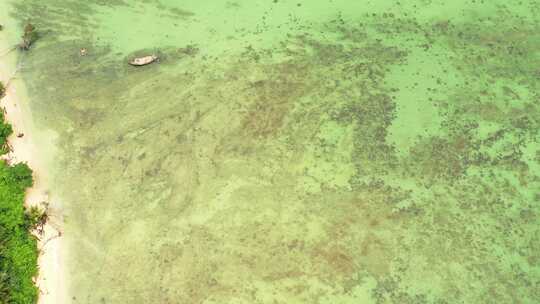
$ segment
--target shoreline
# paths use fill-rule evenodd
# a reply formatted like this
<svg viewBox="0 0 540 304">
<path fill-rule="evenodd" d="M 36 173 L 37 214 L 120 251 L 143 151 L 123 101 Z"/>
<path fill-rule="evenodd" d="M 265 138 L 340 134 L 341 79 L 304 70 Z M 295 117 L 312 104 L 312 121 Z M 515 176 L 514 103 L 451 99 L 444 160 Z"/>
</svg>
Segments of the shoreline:
<svg viewBox="0 0 540 304">
<path fill-rule="evenodd" d="M 25 202 L 26 207 L 35 206 L 44 207 L 43 203 L 50 203 L 48 178 L 33 136 L 33 122 L 31 118 L 31 112 L 27 105 L 21 102 L 24 96 L 18 96 L 17 91 L 24 91 L 24 83 L 19 79 L 12 79 L 8 86 L 8 81 L 13 73 L 9 61 L 5 58 L 15 57 L 11 54 L 0 59 L 0 79 L 6 86 L 5 96 L 1 100 L 0 104 L 5 114 L 5 120 L 13 127 L 13 133 L 7 140 L 12 150 L 3 157 L 11 164 L 23 162 L 27 164 L 32 171 L 34 181 L 33 186 L 26 191 Z M 58 221 L 61 227 L 61 218 L 57 218 L 55 214 L 49 214 L 49 218 L 43 228 L 43 234 L 37 235 L 36 231 L 32 233 L 37 237 L 38 255 L 38 275 L 34 281 L 39 290 L 38 304 L 58 304 L 67 303 L 65 293 L 65 273 L 63 266 L 61 253 L 63 238 L 61 228 L 53 226 L 52 221 Z M 5 41 L 0 41 L 0 48 L 4 50 Z M 23 134 L 22 138 L 17 136 Z"/>
</svg>

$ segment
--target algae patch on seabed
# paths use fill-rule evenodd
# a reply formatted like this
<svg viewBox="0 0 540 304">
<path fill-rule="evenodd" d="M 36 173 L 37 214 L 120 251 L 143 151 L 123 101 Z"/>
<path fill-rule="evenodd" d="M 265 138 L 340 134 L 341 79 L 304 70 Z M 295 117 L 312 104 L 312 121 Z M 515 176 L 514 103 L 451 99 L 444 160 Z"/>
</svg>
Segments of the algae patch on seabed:
<svg viewBox="0 0 540 304">
<path fill-rule="evenodd" d="M 159 44 L 161 63 L 139 69 L 126 66 L 126 57 L 150 46 L 127 40 L 123 35 L 133 30 L 102 23 L 107 14 L 139 15 L 150 2 L 131 5 L 120 0 L 111 4 L 60 2 L 51 5 L 76 13 L 74 18 L 50 8 L 42 11 L 36 1 L 18 2 L 17 17 L 51 31 L 26 58 L 24 76 L 34 97 L 32 107 L 40 124 L 60 133 L 56 182 L 67 205 L 71 290 L 75 303 L 371 303 L 532 303 L 540 296 L 538 195 L 540 150 L 539 141 L 538 75 L 539 22 L 520 13 L 520 7 L 490 4 L 488 18 L 481 15 L 482 6 L 461 3 L 464 15 L 426 18 L 429 12 L 415 9 L 413 1 L 403 1 L 403 11 L 384 12 L 371 5 L 358 14 L 337 3 L 330 19 L 322 1 L 314 1 L 321 6 L 311 12 L 322 17 L 305 20 L 308 3 L 277 12 L 280 2 L 262 5 L 261 16 L 290 15 L 280 25 L 265 17 L 251 28 L 230 27 L 204 18 L 207 6 L 177 7 L 183 16 L 173 31 L 162 30 L 167 37 L 150 36 Z M 225 16 L 250 13 L 248 2 L 220 3 Z M 185 24 L 205 38 L 181 39 Z M 523 7 L 538 13 L 535 1 L 524 2 Z M 78 56 L 80 46 L 89 48 L 88 56 Z M 162 11 L 176 4 L 165 1 Z M 118 41 L 107 38 L 116 35 L 124 37 Z"/>
</svg>

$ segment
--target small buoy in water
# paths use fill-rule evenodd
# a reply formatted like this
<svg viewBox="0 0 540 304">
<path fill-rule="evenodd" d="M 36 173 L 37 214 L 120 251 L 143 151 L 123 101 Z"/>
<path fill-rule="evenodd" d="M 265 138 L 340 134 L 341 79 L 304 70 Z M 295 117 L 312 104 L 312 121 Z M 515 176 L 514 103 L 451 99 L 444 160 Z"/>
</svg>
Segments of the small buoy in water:
<svg viewBox="0 0 540 304">
<path fill-rule="evenodd" d="M 86 56 L 87 54 L 87 49 L 85 48 L 81 48 L 80 51 L 80 56 Z"/>
<path fill-rule="evenodd" d="M 130 65 L 137 66 L 143 66 L 154 62 L 159 59 L 158 58 L 156 55 L 151 55 L 147 56 L 135 58 L 130 61 L 129 62 Z"/>
<path fill-rule="evenodd" d="M 24 135 L 24 133 L 18 133 L 17 136 L 18 138 L 22 138 Z"/>
</svg>

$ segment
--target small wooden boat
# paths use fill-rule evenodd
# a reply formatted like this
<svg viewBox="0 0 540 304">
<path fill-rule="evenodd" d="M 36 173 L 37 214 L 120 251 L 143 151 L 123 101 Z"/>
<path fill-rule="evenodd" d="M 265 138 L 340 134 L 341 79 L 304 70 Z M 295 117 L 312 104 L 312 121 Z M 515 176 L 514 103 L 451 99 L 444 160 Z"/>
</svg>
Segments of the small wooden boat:
<svg viewBox="0 0 540 304">
<path fill-rule="evenodd" d="M 158 57 L 155 55 L 151 55 L 147 56 L 135 58 L 130 61 L 129 62 L 130 65 L 137 66 L 142 66 L 150 64 L 158 60 Z"/>
</svg>

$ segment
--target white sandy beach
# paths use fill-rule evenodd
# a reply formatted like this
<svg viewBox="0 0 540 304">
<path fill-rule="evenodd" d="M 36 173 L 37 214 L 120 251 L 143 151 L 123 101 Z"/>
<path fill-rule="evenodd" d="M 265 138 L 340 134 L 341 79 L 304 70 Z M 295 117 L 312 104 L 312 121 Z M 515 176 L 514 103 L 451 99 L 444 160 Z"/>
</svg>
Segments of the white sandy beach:
<svg viewBox="0 0 540 304">
<path fill-rule="evenodd" d="M 33 171 L 34 177 L 34 186 L 27 191 L 25 203 L 28 206 L 36 205 L 43 206 L 43 202 L 49 202 L 48 180 L 43 162 L 40 158 L 40 152 L 35 145 L 36 141 L 32 134 L 33 124 L 30 111 L 27 104 L 23 103 L 24 99 L 24 86 L 20 79 L 12 79 L 7 88 L 6 96 L 1 101 L 1 105 L 5 112 L 6 120 L 12 125 L 14 132 L 8 140 L 12 150 L 5 158 L 11 163 L 26 162 Z M 40 289 L 39 304 L 57 304 L 68 303 L 66 293 L 66 282 L 63 269 L 62 254 L 61 216 L 57 210 L 53 210 L 50 220 L 44 228 L 44 234 L 38 236 L 38 246 L 40 250 L 39 263 L 39 274 L 35 282 Z M 0 79 L 5 85 L 13 73 L 14 67 L 6 58 L 13 58 L 14 54 L 0 58 Z M 0 49 L 5 49 L 5 43 L 0 40 Z M 18 137 L 18 133 L 24 136 Z"/>
</svg>

